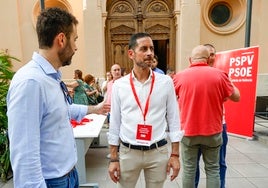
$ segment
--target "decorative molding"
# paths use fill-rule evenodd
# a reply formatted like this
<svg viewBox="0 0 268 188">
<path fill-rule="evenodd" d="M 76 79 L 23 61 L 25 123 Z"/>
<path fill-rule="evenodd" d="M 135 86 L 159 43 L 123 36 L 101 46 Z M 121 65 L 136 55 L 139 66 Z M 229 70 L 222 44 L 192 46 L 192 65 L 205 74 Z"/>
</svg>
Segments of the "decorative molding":
<svg viewBox="0 0 268 188">
<path fill-rule="evenodd" d="M 129 40 L 129 38 L 130 38 L 132 34 L 111 34 L 111 40 L 112 42 L 117 41 L 115 42 L 122 41 L 126 41 L 126 44 Z"/>
<path fill-rule="evenodd" d="M 114 28 L 110 29 L 110 33 L 113 34 L 131 34 L 136 31 L 134 30 L 136 29 L 127 26 L 125 25 L 120 25 Z"/>
<path fill-rule="evenodd" d="M 168 10 L 166 6 L 162 3 L 158 2 L 157 2 L 153 4 L 148 8 L 148 12 L 160 13 L 167 12 L 168 12 Z"/>
<path fill-rule="evenodd" d="M 113 10 L 113 12 L 120 13 L 132 12 L 131 11 L 131 9 L 128 5 L 124 4 L 118 4 Z"/>
<path fill-rule="evenodd" d="M 116 3 L 111 9 L 110 13 L 111 15 L 109 16 L 115 16 L 130 15 L 134 14 L 134 11 L 130 4 L 129 4 L 125 2 L 119 2 L 121 3 Z"/>
<path fill-rule="evenodd" d="M 159 24 L 157 24 L 148 28 L 146 28 L 146 32 L 151 33 L 149 34 L 163 33 L 163 34 L 170 33 L 170 28 Z"/>
</svg>

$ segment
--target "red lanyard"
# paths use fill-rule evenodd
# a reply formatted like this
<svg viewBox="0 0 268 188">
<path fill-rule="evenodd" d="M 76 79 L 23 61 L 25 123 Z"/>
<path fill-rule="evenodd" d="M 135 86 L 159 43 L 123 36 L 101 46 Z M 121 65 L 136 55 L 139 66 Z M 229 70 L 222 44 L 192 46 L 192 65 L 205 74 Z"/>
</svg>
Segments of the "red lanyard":
<svg viewBox="0 0 268 188">
<path fill-rule="evenodd" d="M 132 77 L 132 72 L 130 72 L 130 83 L 132 90 L 133 93 L 136 101 L 139 107 L 142 112 L 144 120 L 144 124 L 146 120 L 147 111 L 148 112 L 150 97 L 153 89 L 155 78 L 154 72 L 152 70 L 152 79 L 151 86 L 149 94 L 147 98 L 145 108 L 143 113 L 143 111 L 138 97 L 135 89 Z"/>
</svg>

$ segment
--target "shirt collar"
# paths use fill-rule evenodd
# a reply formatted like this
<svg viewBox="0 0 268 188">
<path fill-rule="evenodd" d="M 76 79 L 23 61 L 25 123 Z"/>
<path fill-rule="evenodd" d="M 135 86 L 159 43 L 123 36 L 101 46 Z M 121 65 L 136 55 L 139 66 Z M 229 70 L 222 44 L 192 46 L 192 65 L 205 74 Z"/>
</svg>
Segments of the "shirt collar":
<svg viewBox="0 0 268 188">
<path fill-rule="evenodd" d="M 190 67 L 203 66 L 210 66 L 205 62 L 195 62 L 191 64 Z"/>
<path fill-rule="evenodd" d="M 148 78 L 144 83 L 146 83 L 152 79 L 152 74 L 153 72 L 151 68 L 150 70 L 150 74 Z M 131 76 L 132 74 L 132 79 L 136 81 L 138 81 L 136 77 L 135 76 L 133 69 L 132 68 L 132 72 Z"/>
<path fill-rule="evenodd" d="M 49 62 L 42 56 L 38 53 L 36 52 L 35 51 L 32 57 L 33 61 L 38 64 L 44 72 L 45 74 L 57 80 L 61 80 L 62 73 L 58 70 L 54 70 L 56 69 L 50 64 L 52 63 Z"/>
</svg>

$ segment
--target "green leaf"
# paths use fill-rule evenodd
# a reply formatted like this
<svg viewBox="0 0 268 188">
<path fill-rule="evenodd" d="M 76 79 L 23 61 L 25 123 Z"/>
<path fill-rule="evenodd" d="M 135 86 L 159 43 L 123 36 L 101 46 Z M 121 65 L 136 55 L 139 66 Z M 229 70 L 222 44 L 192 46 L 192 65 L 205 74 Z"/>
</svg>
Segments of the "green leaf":
<svg viewBox="0 0 268 188">
<path fill-rule="evenodd" d="M 11 56 L 6 52 L 2 51 L 1 53 L 0 51 L 0 176 L 1 180 L 5 182 L 7 178 L 10 168 L 9 147 L 7 135 L 8 121 L 6 114 L 7 110 L 6 101 L 6 97 L 8 90 L 10 81 L 13 77 L 14 73 L 12 69 L 12 60 L 19 61 L 17 58 Z"/>
</svg>

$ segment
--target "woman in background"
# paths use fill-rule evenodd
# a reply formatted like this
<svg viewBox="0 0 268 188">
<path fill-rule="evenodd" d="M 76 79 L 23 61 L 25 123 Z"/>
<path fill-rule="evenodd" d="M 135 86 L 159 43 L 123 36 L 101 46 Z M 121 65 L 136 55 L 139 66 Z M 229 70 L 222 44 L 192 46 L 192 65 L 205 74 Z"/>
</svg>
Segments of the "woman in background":
<svg viewBox="0 0 268 188">
<path fill-rule="evenodd" d="M 84 86 L 86 90 L 86 95 L 87 93 L 88 97 L 89 104 L 94 105 L 98 104 L 98 100 L 97 99 L 100 94 L 100 93 L 97 88 L 94 87 L 95 83 L 95 79 L 93 75 L 89 74 L 87 74 L 84 78 L 85 85 Z"/>
<path fill-rule="evenodd" d="M 106 75 L 106 79 L 102 84 L 101 91 L 102 89 L 102 95 L 105 97 L 107 90 L 107 86 L 108 82 L 112 80 L 113 78 L 111 72 L 107 72 Z"/>
<path fill-rule="evenodd" d="M 87 95 L 85 91 L 84 82 L 82 76 L 82 71 L 77 69 L 77 70 L 74 71 L 74 79 L 76 80 L 70 83 L 66 83 L 66 86 L 73 89 L 73 102 L 76 104 L 80 104 L 89 105 Z"/>
</svg>

